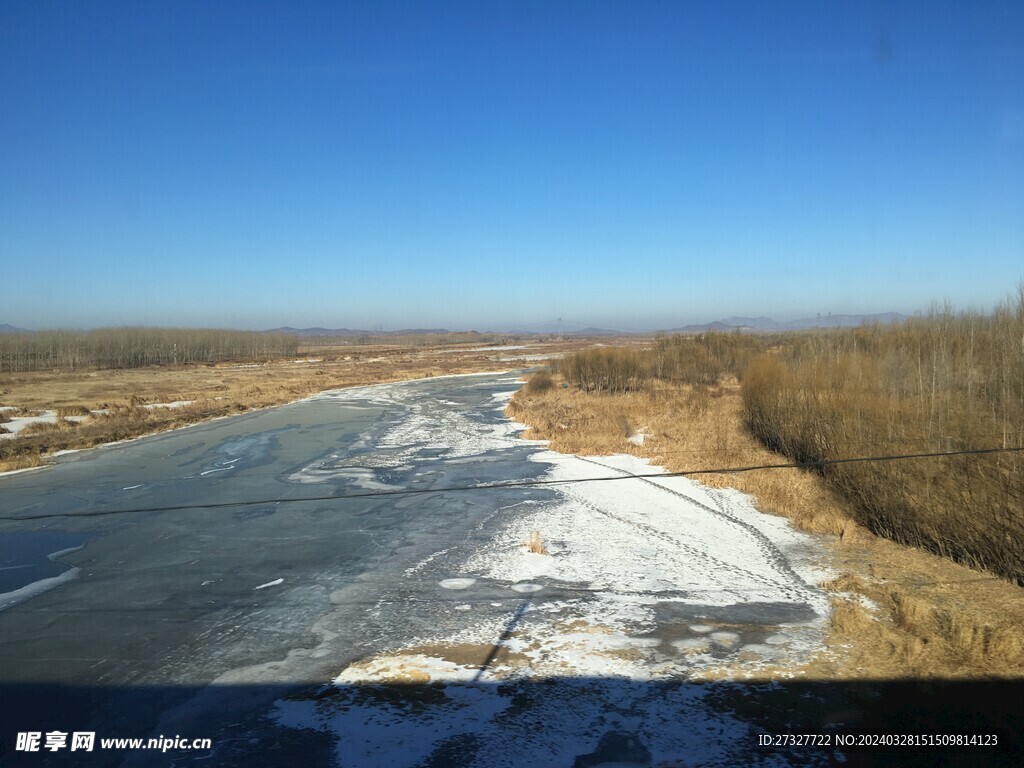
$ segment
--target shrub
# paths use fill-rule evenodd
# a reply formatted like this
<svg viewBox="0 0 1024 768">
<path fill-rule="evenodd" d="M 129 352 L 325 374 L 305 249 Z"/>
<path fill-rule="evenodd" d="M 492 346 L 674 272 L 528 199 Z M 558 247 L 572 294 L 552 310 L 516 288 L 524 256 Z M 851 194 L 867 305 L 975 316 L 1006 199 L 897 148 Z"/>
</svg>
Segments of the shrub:
<svg viewBox="0 0 1024 768">
<path fill-rule="evenodd" d="M 675 382 L 703 386 L 715 385 L 726 375 L 733 375 L 739 378 L 749 363 L 755 356 L 780 343 L 782 336 L 775 335 L 710 332 L 694 336 L 676 335 L 659 339 L 649 355 L 652 372 L 657 378 Z"/>
<path fill-rule="evenodd" d="M 644 389 L 648 385 L 650 378 L 649 362 L 643 354 L 634 350 L 618 348 L 602 348 L 581 351 L 569 354 L 559 361 L 559 369 L 566 380 L 587 392 L 607 392 L 613 394 Z"/>
<path fill-rule="evenodd" d="M 530 376 L 524 388 L 529 394 L 539 394 L 551 390 L 555 385 L 554 378 L 550 371 L 544 370 L 536 372 Z"/>
<path fill-rule="evenodd" d="M 62 406 L 57 409 L 57 416 L 60 418 L 64 418 L 68 416 L 86 416 L 90 415 L 90 411 L 87 407 L 80 405 L 73 406 Z"/>
<path fill-rule="evenodd" d="M 533 531 L 525 544 L 528 552 L 536 554 L 547 555 L 548 553 L 545 547 L 538 531 Z"/>
</svg>

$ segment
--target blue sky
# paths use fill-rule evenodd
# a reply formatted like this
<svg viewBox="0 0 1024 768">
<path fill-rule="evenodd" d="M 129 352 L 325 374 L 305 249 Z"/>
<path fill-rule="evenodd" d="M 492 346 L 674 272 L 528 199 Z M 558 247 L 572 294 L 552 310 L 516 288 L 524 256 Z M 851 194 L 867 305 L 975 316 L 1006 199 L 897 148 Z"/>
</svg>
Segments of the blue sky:
<svg viewBox="0 0 1024 768">
<path fill-rule="evenodd" d="M 428 2 L 61 2 L 2 0 L 0 21 L 0 321 L 28 327 L 158 324 L 263 328 L 276 326 L 505 328 L 555 319 L 631 329 L 664 328 L 736 314 L 792 318 L 830 312 L 916 311 L 936 300 L 987 310 L 1024 279 L 1024 3 Z"/>
</svg>

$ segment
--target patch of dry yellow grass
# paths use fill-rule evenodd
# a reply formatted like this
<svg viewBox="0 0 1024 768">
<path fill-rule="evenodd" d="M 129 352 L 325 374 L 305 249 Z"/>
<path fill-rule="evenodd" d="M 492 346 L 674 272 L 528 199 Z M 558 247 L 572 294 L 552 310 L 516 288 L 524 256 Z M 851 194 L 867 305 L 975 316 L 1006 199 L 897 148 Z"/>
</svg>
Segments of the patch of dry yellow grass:
<svg viewBox="0 0 1024 768">
<path fill-rule="evenodd" d="M 70 416 L 90 416 L 90 411 L 86 406 L 79 404 L 77 405 L 63 406 L 56 409 L 57 416 L 60 418 L 64 418 Z"/>
<path fill-rule="evenodd" d="M 536 554 L 547 555 L 548 552 L 541 538 L 539 531 L 535 531 L 530 534 L 528 539 L 524 544 L 528 552 Z"/>
<path fill-rule="evenodd" d="M 656 382 L 648 391 L 613 395 L 552 387 L 535 392 L 526 387 L 511 400 L 507 413 L 530 426 L 523 438 L 549 440 L 552 450 L 589 455 L 626 453 L 650 459 L 653 463 L 675 472 L 781 463 L 787 460 L 765 448 L 743 428 L 738 385 L 734 381 L 711 387 L 697 387 Z M 794 470 L 763 472 L 694 475 L 701 483 L 713 487 L 732 487 L 753 495 L 762 510 L 790 518 L 799 527 L 808 532 L 853 535 L 856 527 L 847 504 L 811 474 Z M 642 428 L 646 436 L 641 446 L 626 439 Z"/>
<path fill-rule="evenodd" d="M 20 439 L 34 435 L 49 435 L 55 433 L 66 433 L 75 430 L 78 426 L 78 424 L 65 418 L 58 418 L 53 422 L 36 422 L 25 425 L 21 431 L 19 437 Z"/>
<path fill-rule="evenodd" d="M 852 579 L 840 587 L 833 584 L 825 586 L 846 593 L 833 599 L 831 621 L 833 646 L 841 645 L 844 652 L 812 663 L 812 668 L 828 677 L 894 679 L 1019 677 L 1024 675 L 1024 639 L 1018 622 L 1020 609 L 1012 610 L 1014 618 L 1008 617 L 1004 611 L 1015 596 L 1008 591 L 998 596 L 986 596 L 970 586 L 963 585 L 949 592 L 944 606 L 929 589 L 912 595 L 907 572 L 903 574 L 903 584 Z"/>
</svg>

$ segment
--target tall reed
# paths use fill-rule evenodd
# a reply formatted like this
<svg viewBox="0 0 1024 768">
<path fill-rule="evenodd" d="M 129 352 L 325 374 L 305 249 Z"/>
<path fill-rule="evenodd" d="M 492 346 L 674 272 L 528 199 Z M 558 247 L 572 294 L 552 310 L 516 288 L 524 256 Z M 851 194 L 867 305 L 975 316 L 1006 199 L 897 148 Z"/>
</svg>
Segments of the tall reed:
<svg viewBox="0 0 1024 768">
<path fill-rule="evenodd" d="M 1015 296 L 999 305 L 993 313 L 955 312 L 947 304 L 901 324 L 801 335 L 775 353 L 759 357 L 750 363 L 743 380 L 744 413 L 751 431 L 767 445 L 799 461 L 996 448 L 1024 448 L 1024 286 Z M 1019 452 L 835 465 L 822 468 L 822 474 L 857 505 L 862 523 L 877 533 L 905 544 L 918 546 L 1024 584 L 1024 458 Z"/>
</svg>

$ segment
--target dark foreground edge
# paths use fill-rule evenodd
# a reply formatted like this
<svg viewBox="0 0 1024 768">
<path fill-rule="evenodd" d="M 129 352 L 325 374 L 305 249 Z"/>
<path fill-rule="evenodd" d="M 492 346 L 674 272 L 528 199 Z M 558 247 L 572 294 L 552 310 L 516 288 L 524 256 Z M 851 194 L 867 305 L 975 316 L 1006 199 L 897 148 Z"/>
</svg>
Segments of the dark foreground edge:
<svg viewBox="0 0 1024 768">
<path fill-rule="evenodd" d="M 745 744 L 721 745 L 748 764 L 876 766 L 1024 766 L 1024 681 L 941 681 L 718 683 L 699 684 L 630 681 L 639 696 L 665 685 L 702 685 L 704 702 L 748 724 Z M 282 768 L 289 766 L 332 766 L 339 747 L 335 735 L 320 731 L 284 728 L 251 713 L 266 712 L 277 699 L 314 700 L 329 708 L 338 689 L 319 686 L 159 686 L 115 688 L 0 683 L 0 766 L 176 766 Z M 94 732 L 100 737 L 143 738 L 169 737 L 210 738 L 214 749 L 151 751 L 106 749 L 92 751 L 27 752 L 16 750 L 18 732 Z M 624 733 L 611 729 L 593 742 L 591 751 L 579 755 L 565 768 L 584 768 L 611 763 L 657 766 L 644 746 L 642 733 Z M 428 768 L 458 768 L 473 762 L 474 740 L 471 731 L 440 744 L 421 766 Z M 415 703 L 443 695 L 438 685 L 373 686 L 372 694 L 400 711 L 414 712 Z M 864 739 L 884 741 L 915 735 L 993 736 L 997 745 L 934 746 L 859 746 Z M 499 693 L 527 701 L 560 682 L 556 679 L 497 685 Z M 799 736 L 831 734 L 832 748 L 796 741 Z M 176 733 L 156 734 L 157 721 L 169 713 Z M 523 735 L 533 743 L 546 739 L 542 722 Z M 672 767 L 709 765 L 695 756 Z M 837 735 L 854 745 L 835 749 Z"/>
</svg>

